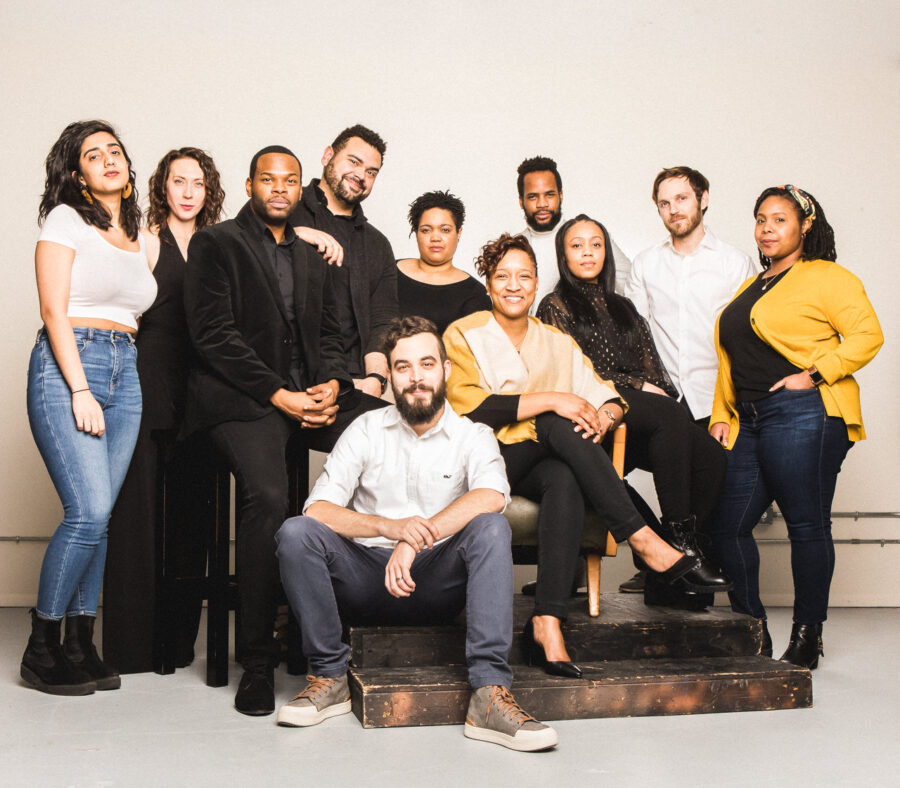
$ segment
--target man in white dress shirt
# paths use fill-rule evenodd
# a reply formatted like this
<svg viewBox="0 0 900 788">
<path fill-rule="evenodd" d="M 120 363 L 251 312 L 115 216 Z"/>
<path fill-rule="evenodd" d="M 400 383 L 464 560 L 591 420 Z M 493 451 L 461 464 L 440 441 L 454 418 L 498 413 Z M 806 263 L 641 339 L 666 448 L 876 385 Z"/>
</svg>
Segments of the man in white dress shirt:
<svg viewBox="0 0 900 788">
<path fill-rule="evenodd" d="M 714 327 L 718 314 L 731 299 L 741 283 L 759 272 L 758 265 L 742 252 L 718 239 L 702 222 L 709 200 L 709 181 L 696 170 L 683 166 L 661 170 L 654 181 L 652 198 L 669 235 L 667 240 L 643 251 L 635 257 L 625 288 L 625 294 L 648 321 L 660 356 L 684 403 L 698 423 L 709 421 L 718 364 L 714 343 Z"/>
<path fill-rule="evenodd" d="M 538 271 L 538 286 L 534 302 L 530 310 L 531 315 L 535 313 L 542 299 L 554 289 L 559 279 L 555 241 L 556 229 L 562 220 L 562 203 L 563 199 L 562 182 L 555 160 L 547 157 L 537 156 L 524 160 L 518 167 L 517 187 L 519 196 L 519 203 L 525 215 L 526 227 L 521 232 L 529 241 L 536 255 Z M 616 291 L 622 294 L 631 264 L 630 260 L 611 238 L 616 270 Z"/>
<path fill-rule="evenodd" d="M 528 752 L 556 746 L 557 732 L 526 714 L 511 695 L 512 673 L 507 660 L 512 638 L 512 566 L 509 525 L 501 513 L 510 499 L 505 466 L 491 429 L 456 414 L 445 402 L 445 383 L 451 368 L 435 325 L 422 317 L 395 318 L 386 333 L 385 348 L 396 405 L 356 419 L 338 440 L 304 507 L 304 516 L 287 520 L 276 536 L 283 585 L 300 626 L 310 674 L 306 688 L 278 712 L 279 725 L 306 727 L 351 710 L 347 676 L 349 648 L 341 639 L 342 622 L 358 624 L 429 624 L 452 621 L 462 609 L 466 610 L 466 650 L 471 696 L 464 729 L 465 736 Z"/>
</svg>

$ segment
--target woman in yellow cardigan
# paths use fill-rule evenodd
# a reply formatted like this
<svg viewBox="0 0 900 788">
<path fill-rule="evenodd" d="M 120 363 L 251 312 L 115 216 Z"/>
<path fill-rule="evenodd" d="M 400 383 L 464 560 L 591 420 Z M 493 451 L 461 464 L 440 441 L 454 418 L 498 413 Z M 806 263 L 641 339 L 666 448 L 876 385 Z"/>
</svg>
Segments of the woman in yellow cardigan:
<svg viewBox="0 0 900 788">
<path fill-rule="evenodd" d="M 730 595 L 732 609 L 762 619 L 764 630 L 763 653 L 772 654 L 772 644 L 765 625 L 766 613 L 759 596 L 759 554 L 751 531 L 774 499 L 788 525 L 795 596 L 791 640 L 781 659 L 813 670 L 823 652 L 821 634 L 826 616 L 834 559 L 830 514 L 837 476 L 851 443 L 864 438 L 858 386 L 851 374 L 872 359 L 884 341 L 879 322 L 858 278 L 837 264 L 833 232 L 816 200 L 801 189 L 788 185 L 766 189 L 755 202 L 755 236 L 764 272 L 745 282 L 720 316 L 715 332 L 720 365 L 709 432 L 730 450 L 728 468 L 713 527 L 715 543 L 725 571 L 735 583 Z"/>
<path fill-rule="evenodd" d="M 699 593 L 728 589 L 730 585 L 700 554 L 684 554 L 656 536 L 637 512 L 599 441 L 622 420 L 624 404 L 613 386 L 597 377 L 591 364 L 572 338 L 528 315 L 538 287 L 535 254 L 525 237 L 505 234 L 484 246 L 475 265 L 485 279 L 493 310 L 476 312 L 451 323 L 443 337 L 452 367 L 447 386 L 447 399 L 457 413 L 492 426 L 498 439 L 513 493 L 541 502 L 538 523 L 538 571 L 534 615 L 524 633 L 532 664 L 542 664 L 548 673 L 573 677 L 582 675 L 566 651 L 560 624 L 566 617 L 585 513 L 585 500 L 602 515 L 616 541 L 626 540 L 662 581 Z"/>
</svg>

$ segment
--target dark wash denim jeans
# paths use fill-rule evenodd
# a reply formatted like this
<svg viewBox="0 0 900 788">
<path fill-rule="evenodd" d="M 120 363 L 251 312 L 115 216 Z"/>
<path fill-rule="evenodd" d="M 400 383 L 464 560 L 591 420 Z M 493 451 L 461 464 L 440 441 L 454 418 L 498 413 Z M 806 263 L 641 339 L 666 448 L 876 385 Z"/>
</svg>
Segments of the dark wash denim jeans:
<svg viewBox="0 0 900 788">
<path fill-rule="evenodd" d="M 52 537 L 42 563 L 36 611 L 43 617 L 59 621 L 64 615 L 96 615 L 105 563 L 108 519 L 130 463 L 139 428 L 142 402 L 137 370 L 135 341 L 129 333 L 88 328 L 74 328 L 76 344 L 91 393 L 103 409 L 106 431 L 98 437 L 77 429 L 72 409 L 72 394 L 56 362 L 45 330 L 40 331 L 31 355 L 28 373 L 27 406 L 32 434 L 63 505 L 64 517 Z"/>
<path fill-rule="evenodd" d="M 791 544 L 791 561 L 795 595 L 793 619 L 800 624 L 819 624 L 826 619 L 830 584 L 834 566 L 834 549 L 831 532 L 831 509 L 837 477 L 851 444 L 844 420 L 827 415 L 818 389 L 782 390 L 762 400 L 739 404 L 740 431 L 729 456 L 726 477 L 713 523 L 714 540 L 723 567 L 735 586 L 729 594 L 733 610 L 760 618 L 767 617 L 759 595 L 759 554 L 752 532 L 766 508 L 774 499 L 785 519 Z"/>
</svg>

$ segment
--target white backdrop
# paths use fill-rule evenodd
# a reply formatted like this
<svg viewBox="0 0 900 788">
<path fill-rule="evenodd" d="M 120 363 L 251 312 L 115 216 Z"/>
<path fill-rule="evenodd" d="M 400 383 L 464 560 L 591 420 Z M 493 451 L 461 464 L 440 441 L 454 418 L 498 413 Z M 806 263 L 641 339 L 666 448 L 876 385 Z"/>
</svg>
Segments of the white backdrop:
<svg viewBox="0 0 900 788">
<path fill-rule="evenodd" d="M 229 216 L 242 206 L 247 165 L 252 152 L 272 142 L 289 146 L 301 157 L 306 178 L 319 175 L 321 151 L 341 128 L 359 121 L 379 131 L 389 144 L 384 166 L 365 209 L 372 222 L 389 236 L 398 257 L 415 254 L 404 218 L 409 201 L 426 189 L 449 188 L 463 199 L 469 212 L 456 262 L 468 269 L 479 245 L 500 232 L 523 227 L 515 189 L 515 166 L 528 155 L 551 155 L 563 172 L 566 212 L 586 211 L 604 220 L 621 246 L 632 255 L 664 236 L 648 192 L 660 167 L 686 163 L 706 173 L 712 185 L 707 223 L 719 236 L 754 255 L 751 212 L 755 196 L 766 186 L 791 181 L 816 194 L 836 230 L 839 261 L 861 276 L 883 323 L 888 342 L 876 360 L 859 374 L 869 440 L 852 450 L 840 477 L 836 510 L 898 511 L 897 303 L 898 64 L 896 39 L 900 8 L 894 0 L 852 4 L 829 0 L 811 4 L 711 2 L 469 2 L 238 2 L 75 3 L 50 0 L 27 4 L 2 0 L 0 179 L 5 188 L 2 310 L 6 340 L 0 349 L 5 376 L 0 393 L 0 536 L 48 536 L 60 517 L 60 506 L 30 436 L 25 411 L 25 368 L 39 320 L 32 261 L 44 157 L 63 127 L 71 120 L 102 116 L 118 127 L 132 157 L 142 194 L 155 163 L 169 148 L 192 144 L 211 151 L 224 177 Z M 896 546 L 840 548 L 833 604 L 900 604 Z M 33 604 L 43 543 L 0 542 L 0 604 Z M 769 602 L 789 601 L 787 550 L 768 547 L 764 585 Z M 898 520 L 836 521 L 836 537 L 900 537 Z M 627 562 L 618 560 L 616 573 L 627 573 Z M 781 535 L 775 525 L 763 535 Z"/>
</svg>

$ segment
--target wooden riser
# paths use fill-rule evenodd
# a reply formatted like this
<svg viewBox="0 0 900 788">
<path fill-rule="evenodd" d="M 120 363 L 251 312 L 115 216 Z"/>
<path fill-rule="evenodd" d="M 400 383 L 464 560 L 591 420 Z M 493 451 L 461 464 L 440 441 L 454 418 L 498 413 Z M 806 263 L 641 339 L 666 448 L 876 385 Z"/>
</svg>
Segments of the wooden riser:
<svg viewBox="0 0 900 788">
<path fill-rule="evenodd" d="M 759 656 L 679 660 L 633 660 L 581 663 L 586 678 L 578 680 L 550 677 L 538 668 L 516 666 L 512 691 L 525 710 L 542 721 L 574 719 L 669 715 L 804 708 L 812 706 L 812 684 L 809 670 Z M 402 668 L 355 668 L 350 671 L 353 712 L 366 728 L 452 724 L 464 723 L 470 692 L 465 667 L 454 666 Z"/>
<path fill-rule="evenodd" d="M 563 633 L 570 654 L 576 662 L 654 658 L 688 658 L 744 656 L 758 654 L 761 637 L 761 625 L 757 620 L 720 607 L 698 612 L 644 606 L 641 595 L 621 594 L 603 594 L 600 601 L 600 617 L 588 617 L 585 599 L 573 599 Z M 352 664 L 357 667 L 402 667 L 455 664 L 465 664 L 465 623 L 449 627 L 351 627 L 349 636 Z M 532 611 L 533 599 L 516 596 L 514 615 L 514 640 L 509 663 L 524 664 L 520 634 Z"/>
</svg>

